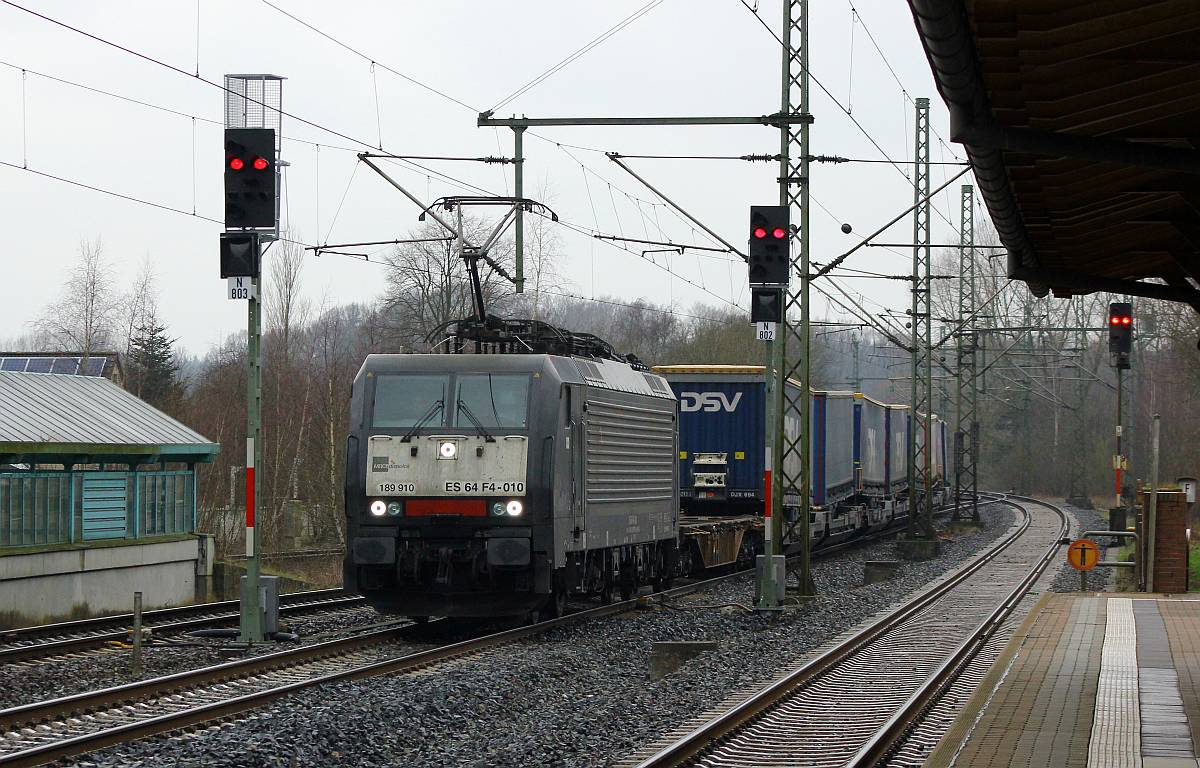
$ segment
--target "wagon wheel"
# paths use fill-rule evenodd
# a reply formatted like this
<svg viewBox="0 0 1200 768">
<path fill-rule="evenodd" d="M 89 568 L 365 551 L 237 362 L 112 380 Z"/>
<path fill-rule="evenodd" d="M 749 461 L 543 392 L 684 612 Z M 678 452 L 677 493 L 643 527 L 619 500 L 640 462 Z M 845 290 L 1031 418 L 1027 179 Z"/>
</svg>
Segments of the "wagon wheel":
<svg viewBox="0 0 1200 768">
<path fill-rule="evenodd" d="M 560 585 L 556 585 L 547 603 L 547 610 L 550 618 L 560 618 L 566 614 L 567 610 L 567 590 Z"/>
<path fill-rule="evenodd" d="M 611 574 L 606 574 L 602 585 L 600 589 L 600 600 L 603 605 L 610 605 L 617 602 L 618 594 L 618 590 L 617 581 L 613 578 Z"/>
</svg>

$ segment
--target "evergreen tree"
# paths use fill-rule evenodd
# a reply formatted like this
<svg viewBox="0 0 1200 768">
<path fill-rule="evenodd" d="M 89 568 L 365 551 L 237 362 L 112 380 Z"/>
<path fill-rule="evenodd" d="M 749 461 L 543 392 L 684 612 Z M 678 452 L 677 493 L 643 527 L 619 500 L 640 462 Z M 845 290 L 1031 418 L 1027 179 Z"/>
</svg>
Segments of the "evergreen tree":
<svg viewBox="0 0 1200 768">
<path fill-rule="evenodd" d="M 166 328 L 152 319 L 149 324 L 139 327 L 136 335 L 131 341 L 127 375 L 129 389 L 139 397 L 158 408 L 166 410 L 176 401 L 179 392 L 178 367 L 172 348 L 173 340 L 166 335 Z"/>
</svg>

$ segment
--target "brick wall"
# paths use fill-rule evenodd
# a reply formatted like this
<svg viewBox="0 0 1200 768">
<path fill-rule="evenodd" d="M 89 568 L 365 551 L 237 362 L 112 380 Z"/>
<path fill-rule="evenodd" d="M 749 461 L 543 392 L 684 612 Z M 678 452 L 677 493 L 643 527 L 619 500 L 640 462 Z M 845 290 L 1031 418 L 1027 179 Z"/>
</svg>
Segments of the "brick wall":
<svg viewBox="0 0 1200 768">
<path fill-rule="evenodd" d="M 1155 538 L 1155 554 L 1153 587 L 1155 592 L 1176 594 L 1187 592 L 1188 584 L 1187 557 L 1188 551 L 1186 534 L 1187 524 L 1187 506 L 1183 492 L 1176 491 L 1159 491 L 1157 500 Z M 1148 513 L 1150 500 L 1149 492 L 1142 491 L 1141 496 L 1143 520 Z"/>
</svg>

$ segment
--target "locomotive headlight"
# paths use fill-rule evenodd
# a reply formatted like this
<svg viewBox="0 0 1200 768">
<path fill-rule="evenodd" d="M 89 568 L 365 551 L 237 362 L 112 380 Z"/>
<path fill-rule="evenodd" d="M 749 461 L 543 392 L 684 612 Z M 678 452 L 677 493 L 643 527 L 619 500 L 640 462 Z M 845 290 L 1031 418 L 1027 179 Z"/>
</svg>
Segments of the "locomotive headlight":
<svg viewBox="0 0 1200 768">
<path fill-rule="evenodd" d="M 388 505 L 383 499 L 377 499 L 372 501 L 369 508 L 372 515 L 376 517 L 383 517 L 387 512 Z"/>
<path fill-rule="evenodd" d="M 456 458 L 457 452 L 457 444 L 453 441 L 447 440 L 439 443 L 438 450 L 439 459 L 452 459 Z"/>
<path fill-rule="evenodd" d="M 523 505 L 521 501 L 515 499 L 509 501 L 506 506 L 506 511 L 508 515 L 513 517 L 520 516 L 523 512 Z"/>
</svg>

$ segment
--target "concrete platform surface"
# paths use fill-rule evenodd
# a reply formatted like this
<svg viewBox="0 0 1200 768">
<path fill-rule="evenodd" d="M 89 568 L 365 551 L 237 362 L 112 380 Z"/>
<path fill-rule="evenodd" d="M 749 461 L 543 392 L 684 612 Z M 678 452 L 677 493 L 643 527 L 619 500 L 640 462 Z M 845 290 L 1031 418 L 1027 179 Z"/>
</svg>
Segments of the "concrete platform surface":
<svg viewBox="0 0 1200 768">
<path fill-rule="evenodd" d="M 931 754 L 925 766 L 1119 768 L 1200 768 L 1200 598 L 1167 595 L 1070 593 L 1044 595 L 1022 624 L 962 712 Z"/>
</svg>

